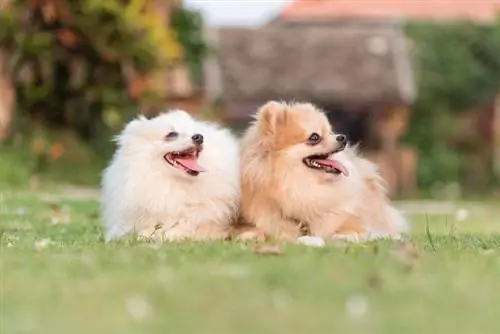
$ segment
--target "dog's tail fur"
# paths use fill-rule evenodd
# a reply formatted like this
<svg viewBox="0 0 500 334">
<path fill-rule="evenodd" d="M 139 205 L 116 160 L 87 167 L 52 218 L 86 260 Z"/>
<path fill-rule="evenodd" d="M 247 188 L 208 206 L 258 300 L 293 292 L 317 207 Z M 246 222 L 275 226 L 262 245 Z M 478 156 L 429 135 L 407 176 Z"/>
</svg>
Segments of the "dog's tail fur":
<svg viewBox="0 0 500 334">
<path fill-rule="evenodd" d="M 410 233 L 410 224 L 404 215 L 396 208 L 391 205 L 387 193 L 387 183 L 382 177 L 376 164 L 363 157 L 359 152 L 358 144 L 347 148 L 346 151 L 349 154 L 364 177 L 367 184 L 371 191 L 377 194 L 377 196 L 383 197 L 382 199 L 386 204 L 382 210 L 384 210 L 383 214 L 387 222 L 391 226 L 391 230 L 396 231 L 396 234 L 405 235 Z"/>
</svg>

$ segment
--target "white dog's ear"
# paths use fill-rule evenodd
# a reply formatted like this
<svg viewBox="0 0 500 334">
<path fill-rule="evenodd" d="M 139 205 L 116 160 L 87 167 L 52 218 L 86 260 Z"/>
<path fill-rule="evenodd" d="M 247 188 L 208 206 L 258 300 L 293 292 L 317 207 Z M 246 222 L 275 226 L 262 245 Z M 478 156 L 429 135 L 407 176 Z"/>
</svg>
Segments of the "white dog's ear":
<svg viewBox="0 0 500 334">
<path fill-rule="evenodd" d="M 148 120 L 144 115 L 140 115 L 138 116 L 127 123 L 120 133 L 112 138 L 112 141 L 116 143 L 119 147 L 120 146 L 122 145 L 124 140 L 127 136 L 132 134 L 138 130 L 145 122 L 148 122 Z"/>
<path fill-rule="evenodd" d="M 184 110 L 180 109 L 173 109 L 163 112 L 159 115 L 160 117 L 163 116 L 172 117 L 176 119 L 192 119 L 192 118 L 191 114 Z"/>
<path fill-rule="evenodd" d="M 138 128 L 140 128 L 144 123 L 149 122 L 148 118 L 147 118 L 143 115 L 139 115 L 128 123 L 125 126 L 121 133 L 118 137 L 120 137 L 124 135 L 136 132 Z"/>
<path fill-rule="evenodd" d="M 259 123 L 260 132 L 264 135 L 272 135 L 276 132 L 276 128 L 281 124 L 285 122 L 286 118 L 286 104 L 274 101 L 270 101 L 264 105 L 260 108 L 257 114 L 257 119 Z"/>
<path fill-rule="evenodd" d="M 136 127 L 145 122 L 148 122 L 148 120 L 144 115 L 140 115 L 138 116 L 132 120 L 126 125 L 124 130 L 127 131 Z"/>
</svg>

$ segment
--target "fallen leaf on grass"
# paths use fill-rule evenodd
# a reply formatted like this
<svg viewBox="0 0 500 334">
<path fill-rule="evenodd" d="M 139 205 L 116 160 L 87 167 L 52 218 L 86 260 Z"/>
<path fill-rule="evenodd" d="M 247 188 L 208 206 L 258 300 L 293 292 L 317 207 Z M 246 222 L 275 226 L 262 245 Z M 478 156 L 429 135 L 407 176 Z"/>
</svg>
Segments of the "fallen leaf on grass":
<svg viewBox="0 0 500 334">
<path fill-rule="evenodd" d="M 52 214 L 51 219 L 51 221 L 53 225 L 62 224 L 67 224 L 69 223 L 71 219 L 71 215 L 68 213 L 63 212 L 60 212 Z"/>
<path fill-rule="evenodd" d="M 374 289 L 377 289 L 381 287 L 382 283 L 380 276 L 375 273 L 371 273 L 367 278 L 367 282 L 368 286 Z"/>
<path fill-rule="evenodd" d="M 397 252 L 402 256 L 408 259 L 415 259 L 419 257 L 419 252 L 418 250 L 412 243 L 408 242 L 402 242 L 400 243 L 399 243 L 396 249 L 396 253 Z"/>
<path fill-rule="evenodd" d="M 263 246 L 258 246 L 254 248 L 252 250 L 254 254 L 265 255 L 283 255 L 283 251 L 282 250 L 279 246 L 271 245 L 261 245 Z"/>
<path fill-rule="evenodd" d="M 53 202 L 52 202 L 48 204 L 51 210 L 50 215 L 50 219 L 53 225 L 62 224 L 66 224 L 70 222 L 71 218 L 71 217 L 70 213 L 65 210 L 62 209 L 59 203 Z"/>
<path fill-rule="evenodd" d="M 45 249 L 48 246 L 53 243 L 50 239 L 43 239 L 36 242 L 35 243 L 35 248 L 40 251 L 41 250 Z"/>
<path fill-rule="evenodd" d="M 406 241 L 404 242 L 400 242 L 396 247 L 392 254 L 395 259 L 402 263 L 407 270 L 411 270 L 414 260 L 419 257 L 419 250 L 411 243 Z"/>
</svg>

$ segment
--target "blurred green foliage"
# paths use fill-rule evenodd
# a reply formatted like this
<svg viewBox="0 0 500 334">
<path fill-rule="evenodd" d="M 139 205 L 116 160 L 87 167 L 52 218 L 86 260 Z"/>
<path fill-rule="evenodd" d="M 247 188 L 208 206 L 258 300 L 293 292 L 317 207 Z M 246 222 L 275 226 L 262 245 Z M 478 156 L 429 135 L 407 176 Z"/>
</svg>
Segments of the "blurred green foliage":
<svg viewBox="0 0 500 334">
<path fill-rule="evenodd" d="M 184 50 L 184 58 L 191 70 L 193 82 L 199 84 L 203 83 L 203 60 L 207 55 L 209 50 L 203 35 L 203 21 L 200 13 L 187 10 L 181 7 L 173 10 L 171 17 L 171 27 L 176 33 L 177 38 Z"/>
<path fill-rule="evenodd" d="M 0 14 L 0 44 L 7 52 L 7 69 L 13 80 L 17 103 L 12 134 L 10 141 L 2 143 L 0 154 L 0 183 L 14 183 L 25 182 L 33 175 L 47 176 L 51 179 L 95 184 L 104 161 L 111 154 L 114 147 L 109 138 L 131 117 L 135 116 L 143 106 L 165 105 L 169 98 L 169 92 L 156 85 L 152 78 L 164 76 L 166 82 L 168 70 L 173 66 L 188 63 L 195 77 L 201 75 L 201 65 L 207 49 L 202 38 L 202 21 L 199 13 L 175 6 L 171 0 L 163 0 L 165 12 L 159 11 L 154 0 L 14 0 Z M 64 147 L 63 157 L 55 162 L 33 149 L 31 142 L 49 142 Z M 82 158 L 73 159 L 72 151 L 81 152 L 85 169 L 76 174 L 71 164 L 82 165 Z M 62 132 L 66 133 L 65 138 L 57 137 Z M 85 144 L 93 149 L 84 149 Z"/>
<path fill-rule="evenodd" d="M 413 42 L 413 48 L 416 64 L 419 95 L 415 105 L 413 114 L 406 140 L 417 147 L 421 153 L 418 179 L 421 188 L 427 189 L 455 182 L 462 182 L 465 174 L 469 172 L 468 166 L 470 155 L 486 145 L 480 138 L 469 147 L 460 147 L 451 143 L 450 137 L 456 136 L 458 117 L 463 112 L 490 103 L 499 90 L 500 84 L 500 22 L 486 26 L 464 21 L 446 24 L 424 23 L 412 23 L 407 26 L 407 33 Z M 490 182 L 493 171 L 489 170 Z"/>
<path fill-rule="evenodd" d="M 182 8 L 175 10 L 173 16 L 174 26 L 167 25 L 168 13 L 160 13 L 152 0 L 82 0 L 78 1 L 60 0 L 39 0 L 13 1 L 0 15 L 0 42 L 9 52 L 10 60 L 9 67 L 17 93 L 18 110 L 25 112 L 33 119 L 41 120 L 51 125 L 74 128 L 86 138 L 93 138 L 105 124 L 104 120 L 117 119 L 104 114 L 109 111 L 117 113 L 123 118 L 128 118 L 126 113 L 136 114 L 138 106 L 168 100 L 168 93 L 147 84 L 148 77 L 186 60 L 191 64 L 201 63 L 205 46 L 201 37 L 201 19 L 197 14 Z"/>
</svg>

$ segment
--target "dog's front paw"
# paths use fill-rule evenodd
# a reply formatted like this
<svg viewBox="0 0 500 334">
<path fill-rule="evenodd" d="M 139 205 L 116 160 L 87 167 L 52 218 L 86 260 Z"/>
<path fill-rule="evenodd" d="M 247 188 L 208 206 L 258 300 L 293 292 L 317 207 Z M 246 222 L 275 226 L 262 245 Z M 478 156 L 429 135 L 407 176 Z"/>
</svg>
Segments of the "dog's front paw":
<svg viewBox="0 0 500 334">
<path fill-rule="evenodd" d="M 265 232 L 259 229 L 255 228 L 254 229 L 248 230 L 238 234 L 234 237 L 234 240 L 244 242 L 255 241 L 262 242 L 266 240 L 267 236 Z"/>
<path fill-rule="evenodd" d="M 319 237 L 309 236 L 302 236 L 297 239 L 297 242 L 300 244 L 312 247 L 323 247 L 325 246 L 325 242 L 323 238 Z"/>
</svg>

